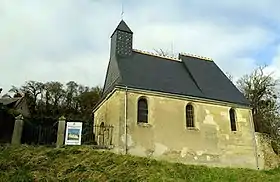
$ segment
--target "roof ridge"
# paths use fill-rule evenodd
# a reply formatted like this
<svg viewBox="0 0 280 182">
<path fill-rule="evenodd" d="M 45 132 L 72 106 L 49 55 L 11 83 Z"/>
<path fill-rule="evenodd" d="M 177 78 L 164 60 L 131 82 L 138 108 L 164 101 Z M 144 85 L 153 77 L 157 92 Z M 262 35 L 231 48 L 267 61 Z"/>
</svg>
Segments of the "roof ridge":
<svg viewBox="0 0 280 182">
<path fill-rule="evenodd" d="M 190 72 L 190 70 L 186 63 L 184 62 L 186 61 L 182 61 L 184 66 L 186 70 L 190 76 L 190 77 L 194 83 L 203 95 L 204 95 L 204 93 L 201 87 L 200 86 L 200 85 L 195 78 L 192 72 L 191 70 Z"/>
<path fill-rule="evenodd" d="M 176 61 L 180 61 L 178 58 L 170 56 L 166 56 L 160 55 L 156 53 L 146 51 L 137 49 L 133 49 L 134 51 L 145 54 L 153 56 L 167 59 Z"/>
<path fill-rule="evenodd" d="M 180 53 L 181 55 L 186 56 L 197 58 L 209 61 L 213 61 L 213 59 L 208 57 L 201 56 L 193 54 L 187 53 Z"/>
</svg>

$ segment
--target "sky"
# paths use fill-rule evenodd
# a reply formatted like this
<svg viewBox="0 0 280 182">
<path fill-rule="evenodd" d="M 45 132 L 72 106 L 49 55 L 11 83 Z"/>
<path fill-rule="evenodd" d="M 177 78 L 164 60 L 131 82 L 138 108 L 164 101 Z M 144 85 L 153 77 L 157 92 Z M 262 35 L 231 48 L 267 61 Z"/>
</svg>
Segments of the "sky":
<svg viewBox="0 0 280 182">
<path fill-rule="evenodd" d="M 121 13 L 123 8 L 123 18 L 133 32 L 133 48 L 152 52 L 156 49 L 161 49 L 172 52 L 178 56 L 179 52 L 189 53 L 212 58 L 223 71 L 229 73 L 236 79 L 250 72 L 258 66 L 267 65 L 266 71 L 273 72 L 275 78 L 280 77 L 280 10 L 280 1 L 276 0 L 227 0 L 168 0 L 156 1 L 144 0 L 140 1 L 134 0 L 14 0 L 0 0 L 0 87 L 4 88 L 3 93 L 7 92 L 12 86 L 20 86 L 30 80 L 45 82 L 50 81 L 59 81 L 63 83 L 74 81 L 87 86 L 103 86 L 109 57 L 110 45 L 110 36 L 121 20 Z"/>
</svg>

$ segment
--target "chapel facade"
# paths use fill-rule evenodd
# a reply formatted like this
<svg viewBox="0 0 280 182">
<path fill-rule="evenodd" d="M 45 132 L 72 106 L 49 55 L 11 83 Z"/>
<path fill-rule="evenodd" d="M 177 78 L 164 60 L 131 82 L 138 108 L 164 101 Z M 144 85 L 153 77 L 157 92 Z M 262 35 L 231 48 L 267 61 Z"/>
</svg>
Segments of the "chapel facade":
<svg viewBox="0 0 280 182">
<path fill-rule="evenodd" d="M 114 125 L 112 136 L 112 150 L 117 153 L 141 156 L 189 164 L 200 164 L 212 166 L 259 168 L 256 142 L 251 110 L 249 103 L 244 96 L 227 77 L 212 59 L 194 55 L 180 53 L 177 58 L 162 56 L 138 50 L 133 48 L 133 32 L 122 19 L 111 37 L 110 58 L 103 90 L 103 96 L 100 102 L 93 110 L 95 125 Z M 94 131 L 97 137 L 99 131 Z"/>
</svg>

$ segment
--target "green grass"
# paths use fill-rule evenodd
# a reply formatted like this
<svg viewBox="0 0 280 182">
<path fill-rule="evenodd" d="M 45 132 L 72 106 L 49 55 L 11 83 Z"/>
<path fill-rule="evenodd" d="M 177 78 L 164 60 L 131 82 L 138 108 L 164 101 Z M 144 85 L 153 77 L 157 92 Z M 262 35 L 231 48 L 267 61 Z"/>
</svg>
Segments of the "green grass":
<svg viewBox="0 0 280 182">
<path fill-rule="evenodd" d="M 269 181 L 280 181 L 280 169 L 276 169 L 267 171 L 260 171 L 245 169 L 215 168 L 210 168 L 202 166 L 185 165 L 181 164 L 162 162 L 150 159 L 130 156 L 117 155 L 110 152 L 105 152 L 93 150 L 88 147 L 78 147 L 74 146 L 56 149 L 44 147 L 39 147 L 23 146 L 17 147 L 5 146 L 0 148 L 0 181 L 18 182 L 31 181 L 174 181 L 178 182 L 183 181 L 193 181 L 197 182 L 202 181 L 215 181 L 219 182 L 226 181 L 247 181 L 251 182 L 258 181 L 264 182 Z"/>
</svg>

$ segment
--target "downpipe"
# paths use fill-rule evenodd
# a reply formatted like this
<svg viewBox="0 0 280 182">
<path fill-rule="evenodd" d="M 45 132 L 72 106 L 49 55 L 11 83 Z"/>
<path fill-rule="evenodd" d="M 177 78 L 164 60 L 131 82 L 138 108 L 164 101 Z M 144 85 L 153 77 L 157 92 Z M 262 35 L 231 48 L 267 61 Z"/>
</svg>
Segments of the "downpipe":
<svg viewBox="0 0 280 182">
<path fill-rule="evenodd" d="M 125 154 L 127 154 L 127 85 L 125 88 L 125 101 L 124 106 L 125 104 L 124 108 L 125 106 L 124 110 L 125 110 L 124 116 L 125 114 L 124 123 L 124 128 L 125 142 Z"/>
<path fill-rule="evenodd" d="M 257 143 L 255 133 L 254 125 L 252 117 L 253 117 L 252 114 L 251 110 L 249 111 L 250 115 L 250 122 L 251 128 L 253 139 L 254 150 L 255 154 L 256 166 L 259 171 L 259 163 L 258 154 Z"/>
</svg>

